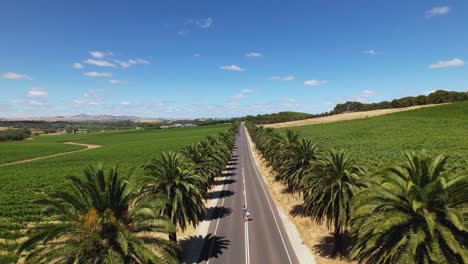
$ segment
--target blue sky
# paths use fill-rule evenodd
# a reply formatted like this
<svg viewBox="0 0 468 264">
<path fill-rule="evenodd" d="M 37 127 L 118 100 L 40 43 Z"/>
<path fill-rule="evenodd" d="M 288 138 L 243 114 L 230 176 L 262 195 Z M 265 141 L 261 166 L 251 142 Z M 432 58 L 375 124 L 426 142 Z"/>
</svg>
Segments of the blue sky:
<svg viewBox="0 0 468 264">
<path fill-rule="evenodd" d="M 158 0 L 118 1 L 2 0 L 0 4 L 0 117 L 46 116 L 88 114 L 134 115 L 142 117 L 227 117 L 290 110 L 317 113 L 331 110 L 335 104 L 350 100 L 372 102 L 412 95 L 424 94 L 437 89 L 468 91 L 468 69 L 465 63 L 468 59 L 468 0 L 360 1 L 336 0 L 280 1 Z"/>
</svg>

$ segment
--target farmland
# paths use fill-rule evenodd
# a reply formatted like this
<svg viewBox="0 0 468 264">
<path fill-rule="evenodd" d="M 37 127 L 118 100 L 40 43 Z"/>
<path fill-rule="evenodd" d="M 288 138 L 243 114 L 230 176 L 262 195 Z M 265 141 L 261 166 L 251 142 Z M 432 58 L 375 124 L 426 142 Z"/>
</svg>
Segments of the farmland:
<svg viewBox="0 0 468 264">
<path fill-rule="evenodd" d="M 322 149 L 344 149 L 355 154 L 358 159 L 376 165 L 384 163 L 404 161 L 404 151 L 418 151 L 423 149 L 432 154 L 444 153 L 450 155 L 449 166 L 463 168 L 468 167 L 468 138 L 467 134 L 468 128 L 468 102 L 460 102 L 451 104 L 397 113 L 371 118 L 305 126 L 292 128 L 303 136 L 310 137 L 319 144 Z"/>
<path fill-rule="evenodd" d="M 53 137 L 39 137 L 32 140 L 22 141 L 4 142 L 0 143 L 0 164 L 23 160 L 43 156 L 77 150 L 85 148 L 81 146 L 62 144 L 64 143 Z"/>
<path fill-rule="evenodd" d="M 85 165 L 101 163 L 106 167 L 118 165 L 122 174 L 129 173 L 140 173 L 142 165 L 163 151 L 174 150 L 178 149 L 186 144 L 196 142 L 204 137 L 227 129 L 230 125 L 215 125 L 199 127 L 163 130 L 131 131 L 74 135 L 66 135 L 43 137 L 39 137 L 34 140 L 11 143 L 0 144 L 0 150 L 2 157 L 2 162 L 34 157 L 64 151 L 70 151 L 69 147 L 82 148 L 62 144 L 61 142 L 69 141 L 89 144 L 102 145 L 102 147 L 83 152 L 21 164 L 8 166 L 0 168 L 0 179 L 2 183 L 0 187 L 0 263 L 6 253 L 14 250 L 17 246 L 14 240 L 23 237 L 22 231 L 28 223 L 41 220 L 40 207 L 31 203 L 45 193 L 58 190 L 65 186 L 65 175 L 80 175 Z M 8 160 L 2 156 L 10 149 Z M 13 145 L 19 151 L 15 152 L 10 151 Z M 48 147 L 55 149 L 47 153 Z"/>
</svg>

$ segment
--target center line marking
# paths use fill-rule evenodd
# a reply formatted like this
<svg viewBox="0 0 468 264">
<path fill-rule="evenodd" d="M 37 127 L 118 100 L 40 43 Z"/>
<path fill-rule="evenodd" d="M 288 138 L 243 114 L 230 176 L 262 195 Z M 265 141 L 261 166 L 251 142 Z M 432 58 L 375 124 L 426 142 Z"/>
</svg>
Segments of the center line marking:
<svg viewBox="0 0 468 264">
<path fill-rule="evenodd" d="M 248 220 L 244 222 L 245 240 L 245 248 L 246 254 L 245 252 L 246 260 L 246 264 L 250 264 L 250 258 L 249 241 L 249 237 L 248 222 L 249 222 Z M 248 206 L 246 192 L 245 177 L 244 168 L 242 168 L 243 182 L 244 187 L 244 191 L 245 205 L 248 211 Z"/>
</svg>

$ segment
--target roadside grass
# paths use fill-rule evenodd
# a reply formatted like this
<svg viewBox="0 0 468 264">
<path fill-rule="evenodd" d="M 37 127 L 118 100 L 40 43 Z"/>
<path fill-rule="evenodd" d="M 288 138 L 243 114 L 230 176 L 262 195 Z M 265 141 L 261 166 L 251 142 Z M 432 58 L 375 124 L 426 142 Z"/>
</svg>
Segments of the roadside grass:
<svg viewBox="0 0 468 264">
<path fill-rule="evenodd" d="M 8 166 L 0 168 L 0 263 L 11 256 L 12 248 L 16 248 L 16 244 L 22 237 L 27 224 L 46 220 L 41 215 L 41 207 L 32 202 L 46 194 L 66 187 L 65 177 L 69 175 L 81 175 L 85 165 L 101 163 L 108 168 L 118 164 L 121 174 L 132 173 L 140 176 L 142 172 L 141 166 L 151 159 L 157 157 L 162 151 L 176 150 L 187 144 L 196 142 L 208 135 L 212 135 L 228 129 L 230 125 L 214 125 L 189 128 L 180 128 L 164 130 L 131 131 L 74 135 L 64 135 L 45 137 L 45 142 L 63 142 L 68 141 L 91 144 L 102 145 L 102 147 L 83 152 L 20 164 Z"/>
<path fill-rule="evenodd" d="M 424 150 L 432 154 L 439 154 L 444 153 L 450 156 L 448 163 L 449 167 L 461 169 L 466 169 L 468 165 L 468 101 L 450 104 L 420 109 L 364 119 L 346 121 L 290 128 L 299 132 L 303 136 L 312 138 L 323 149 L 343 149 L 354 154 L 357 159 L 375 166 L 393 162 L 403 162 L 405 151 L 419 151 Z"/>
</svg>

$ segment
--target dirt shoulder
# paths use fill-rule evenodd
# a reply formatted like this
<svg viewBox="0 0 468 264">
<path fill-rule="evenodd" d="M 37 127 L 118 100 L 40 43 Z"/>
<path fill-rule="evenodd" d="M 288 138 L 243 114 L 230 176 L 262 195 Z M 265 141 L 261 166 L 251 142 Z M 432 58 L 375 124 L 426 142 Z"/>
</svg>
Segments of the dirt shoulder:
<svg viewBox="0 0 468 264">
<path fill-rule="evenodd" d="M 34 158 L 18 161 L 0 164 L 0 167 L 3 167 L 18 164 L 30 162 L 34 161 L 48 158 L 61 156 L 75 153 L 89 150 L 101 147 L 100 145 L 95 145 L 78 143 L 70 142 L 64 142 L 64 144 L 75 145 L 82 146 L 86 147 L 86 148 L 78 150 L 60 153 L 50 155 L 42 156 Z"/>
<path fill-rule="evenodd" d="M 301 126 L 316 124 L 327 123 L 349 120 L 358 119 L 379 116 L 394 113 L 412 110 L 429 107 L 438 106 L 444 104 L 430 104 L 424 105 L 401 108 L 385 109 L 369 111 L 357 112 L 346 113 L 328 116 L 308 119 L 287 122 L 271 124 L 263 125 L 264 127 L 275 128 L 279 128 Z"/>
<path fill-rule="evenodd" d="M 264 178 L 273 197 L 287 215 L 288 219 L 295 225 L 303 242 L 312 252 L 318 264 L 343 264 L 356 263 L 342 259 L 330 257 L 333 245 L 329 242 L 333 235 L 326 227 L 325 225 L 318 225 L 309 217 L 304 216 L 299 212 L 302 204 L 302 195 L 298 194 L 292 195 L 286 191 L 286 186 L 275 180 L 275 173 L 253 143 L 249 135 L 249 139 L 252 153 L 259 166 L 260 171 Z"/>
</svg>

